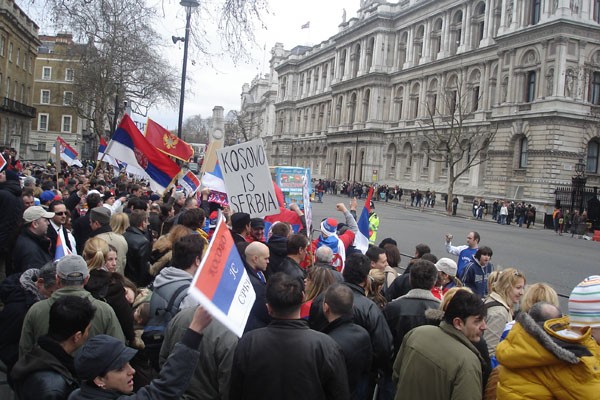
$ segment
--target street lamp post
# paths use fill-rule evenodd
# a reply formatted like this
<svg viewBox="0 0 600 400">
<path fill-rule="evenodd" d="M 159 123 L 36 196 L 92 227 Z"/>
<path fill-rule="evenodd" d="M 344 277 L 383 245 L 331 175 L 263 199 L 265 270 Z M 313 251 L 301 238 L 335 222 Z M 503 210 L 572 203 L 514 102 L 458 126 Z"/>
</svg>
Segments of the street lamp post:
<svg viewBox="0 0 600 400">
<path fill-rule="evenodd" d="M 581 213 L 584 211 L 585 189 L 587 178 L 585 175 L 585 171 L 586 165 L 583 160 L 583 157 L 580 157 L 578 162 L 575 165 L 575 169 L 576 175 L 572 179 L 572 191 L 571 212 L 577 210 Z"/>
<path fill-rule="evenodd" d="M 200 5 L 197 0 L 181 0 L 180 5 L 184 7 L 186 11 L 186 24 L 184 42 L 184 53 L 183 60 L 181 84 L 180 103 L 179 111 L 178 128 L 177 135 L 180 140 L 182 136 L 183 112 L 184 108 L 185 90 L 186 74 L 187 64 L 188 48 L 190 28 L 190 23 L 191 19 L 192 9 L 196 8 Z M 173 37 L 173 41 L 176 42 L 175 37 Z"/>
</svg>

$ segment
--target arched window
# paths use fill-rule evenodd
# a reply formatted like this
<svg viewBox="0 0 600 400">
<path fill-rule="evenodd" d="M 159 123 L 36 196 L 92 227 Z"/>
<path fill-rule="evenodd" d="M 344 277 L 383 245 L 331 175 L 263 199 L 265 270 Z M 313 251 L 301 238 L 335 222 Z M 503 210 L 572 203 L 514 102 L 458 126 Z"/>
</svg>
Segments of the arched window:
<svg viewBox="0 0 600 400">
<path fill-rule="evenodd" d="M 339 96 L 337 101 L 335 115 L 335 125 L 340 125 L 341 121 L 341 115 L 343 100 L 342 96 Z"/>
<path fill-rule="evenodd" d="M 418 27 L 413 43 L 414 61 L 415 65 L 418 65 L 421 59 L 422 55 L 423 48 L 424 30 L 424 26 L 422 25 Z"/>
<path fill-rule="evenodd" d="M 359 71 L 360 63 L 361 52 L 361 48 L 360 44 L 356 44 L 354 48 L 354 52 L 351 54 L 352 68 L 352 78 L 357 77 Z"/>
<path fill-rule="evenodd" d="M 588 143 L 586 171 L 590 173 L 594 173 L 594 174 L 598 173 L 599 158 L 600 150 L 600 141 L 597 139 L 593 139 Z"/>
<path fill-rule="evenodd" d="M 397 113 L 397 117 L 398 121 L 402 120 L 403 105 L 404 95 L 404 89 L 403 87 L 399 87 L 396 92 L 395 102 L 396 102 Z"/>
<path fill-rule="evenodd" d="M 344 50 L 342 50 L 339 60 L 339 76 L 340 80 L 342 80 L 344 76 L 346 61 L 347 56 L 347 52 L 344 48 Z"/>
<path fill-rule="evenodd" d="M 412 119 L 416 119 L 419 115 L 419 104 L 420 100 L 419 96 L 420 90 L 420 86 L 417 82 L 413 87 L 411 94 L 411 108 L 412 113 L 411 117 Z"/>
<path fill-rule="evenodd" d="M 367 89 L 365 92 L 363 102 L 363 112 L 362 121 L 365 122 L 367 121 L 369 117 L 370 97 L 370 90 Z"/>
<path fill-rule="evenodd" d="M 443 22 L 441 18 L 440 18 L 435 21 L 433 29 L 430 35 L 431 45 L 431 59 L 436 61 L 437 56 L 441 49 L 441 35 Z"/>
<path fill-rule="evenodd" d="M 356 93 L 352 93 L 350 100 L 349 109 L 349 124 L 353 124 L 355 122 L 356 112 L 356 106 L 357 98 Z"/>
<path fill-rule="evenodd" d="M 368 42 L 366 53 L 366 63 L 367 71 L 365 72 L 369 72 L 371 68 L 373 59 L 374 47 L 374 38 L 370 38 Z"/>
<path fill-rule="evenodd" d="M 462 24 L 463 16 L 462 11 L 458 11 L 454 16 L 453 21 L 451 28 L 451 33 L 450 54 L 455 55 L 459 46 L 461 45 L 462 39 Z"/>
<path fill-rule="evenodd" d="M 526 137 L 521 137 L 519 140 L 519 168 L 526 168 L 527 166 L 528 161 L 527 157 L 528 147 L 528 141 Z"/>
<path fill-rule="evenodd" d="M 473 18 L 473 31 L 472 35 L 473 44 L 472 42 L 474 48 L 478 48 L 480 43 L 484 36 L 485 30 L 485 4 L 486 3 L 482 2 L 477 5 Z"/>
<path fill-rule="evenodd" d="M 400 71 L 403 67 L 403 66 L 406 61 L 406 56 L 407 36 L 407 32 L 402 32 L 400 40 L 398 46 L 398 68 Z"/>
</svg>

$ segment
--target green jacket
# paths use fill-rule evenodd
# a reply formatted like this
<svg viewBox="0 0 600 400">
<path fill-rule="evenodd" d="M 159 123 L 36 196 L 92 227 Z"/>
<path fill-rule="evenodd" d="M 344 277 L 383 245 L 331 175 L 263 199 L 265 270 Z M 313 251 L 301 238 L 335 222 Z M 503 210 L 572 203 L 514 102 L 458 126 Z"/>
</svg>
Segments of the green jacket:
<svg viewBox="0 0 600 400">
<path fill-rule="evenodd" d="M 427 325 L 418 327 L 410 331 L 404 338 L 393 367 L 393 379 L 397 388 L 396 399 L 459 400 L 482 400 L 482 376 L 479 352 L 467 338 L 459 331 L 443 321 L 439 327 Z"/>
<path fill-rule="evenodd" d="M 77 296 L 87 298 L 97 310 L 92 321 L 89 333 L 90 338 L 99 334 L 107 334 L 125 342 L 125 338 L 118 320 L 113 310 L 107 303 L 97 300 L 87 291 L 80 287 L 64 287 L 54 292 L 48 299 L 37 302 L 30 308 L 25 317 L 19 344 L 19 355 L 20 357 L 32 350 L 39 337 L 47 334 L 48 330 L 50 309 L 53 303 L 58 299 L 65 296 Z"/>
</svg>

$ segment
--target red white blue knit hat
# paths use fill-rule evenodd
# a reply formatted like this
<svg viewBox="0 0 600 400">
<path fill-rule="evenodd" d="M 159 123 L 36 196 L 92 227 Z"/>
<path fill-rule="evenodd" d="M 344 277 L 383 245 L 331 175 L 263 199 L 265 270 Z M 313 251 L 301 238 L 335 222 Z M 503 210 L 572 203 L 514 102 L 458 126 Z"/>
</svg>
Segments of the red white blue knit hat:
<svg viewBox="0 0 600 400">
<path fill-rule="evenodd" d="M 600 276 L 596 275 L 587 278 L 576 286 L 571 293 L 568 303 L 570 325 L 574 327 L 600 327 Z"/>
<path fill-rule="evenodd" d="M 335 235 L 337 232 L 337 227 L 338 223 L 336 219 L 332 218 L 325 218 L 321 223 L 321 232 L 326 235 L 329 236 Z"/>
</svg>

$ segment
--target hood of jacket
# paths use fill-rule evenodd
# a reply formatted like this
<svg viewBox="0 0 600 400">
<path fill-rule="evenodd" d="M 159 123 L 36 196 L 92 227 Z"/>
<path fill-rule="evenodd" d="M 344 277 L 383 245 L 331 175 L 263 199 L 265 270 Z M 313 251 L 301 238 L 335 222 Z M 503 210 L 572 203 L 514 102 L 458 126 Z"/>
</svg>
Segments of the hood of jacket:
<svg viewBox="0 0 600 400">
<path fill-rule="evenodd" d="M 161 270 L 159 274 L 155 279 L 153 284 L 154 288 L 160 287 L 168 283 L 185 280 L 190 280 L 194 277 L 187 272 L 181 269 L 174 267 L 166 267 Z"/>
<path fill-rule="evenodd" d="M 31 268 L 22 273 L 19 279 L 21 286 L 38 301 L 43 299 L 35 283 L 36 280 L 38 279 L 39 269 Z"/>
<path fill-rule="evenodd" d="M 440 300 L 433 295 L 430 290 L 420 289 L 411 289 L 408 293 L 400 297 L 401 298 L 409 298 L 416 299 L 429 300 L 437 302 L 439 304 L 441 303 Z"/>
<path fill-rule="evenodd" d="M 7 181 L 0 183 L 0 190 L 5 190 L 17 197 L 20 197 L 22 193 L 22 189 L 19 182 L 11 180 L 7 180 Z"/>
<path fill-rule="evenodd" d="M 272 235 L 267 244 L 272 254 L 282 257 L 287 257 L 287 238 L 276 235 Z"/>
<path fill-rule="evenodd" d="M 537 323 L 526 313 L 519 313 L 517 320 L 510 333 L 504 341 L 500 342 L 496 350 L 496 359 L 503 365 L 511 369 L 524 369 L 538 367 L 545 367 L 562 363 L 576 364 L 580 362 L 580 357 L 592 355 L 584 343 L 592 338 L 590 328 L 582 335 L 568 330 L 568 317 L 557 318 L 546 321 L 543 327 Z"/>
</svg>

